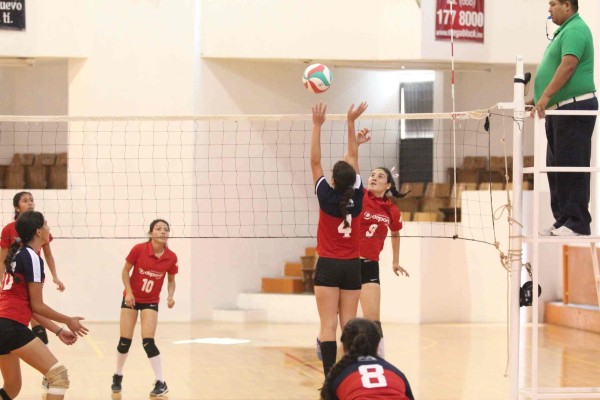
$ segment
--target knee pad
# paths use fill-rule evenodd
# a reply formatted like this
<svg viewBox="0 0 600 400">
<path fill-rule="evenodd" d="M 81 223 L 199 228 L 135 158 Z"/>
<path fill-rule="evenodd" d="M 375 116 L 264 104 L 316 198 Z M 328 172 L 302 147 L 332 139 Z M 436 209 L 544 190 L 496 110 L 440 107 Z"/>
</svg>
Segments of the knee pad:
<svg viewBox="0 0 600 400">
<path fill-rule="evenodd" d="M 37 325 L 32 328 L 33 333 L 45 344 L 47 345 L 49 342 L 46 329 L 42 326 L 41 325 Z"/>
<path fill-rule="evenodd" d="M 160 353 L 158 349 L 155 344 L 155 342 L 153 338 L 144 338 L 143 341 L 143 346 L 148 358 L 151 358 L 159 355 Z"/>
<path fill-rule="evenodd" d="M 118 346 L 117 347 L 117 351 L 122 354 L 127 354 L 132 343 L 132 339 L 124 338 L 125 337 L 120 337 Z"/>
<path fill-rule="evenodd" d="M 0 399 L 5 400 L 12 400 L 8 395 L 3 388 L 0 388 Z"/>
<path fill-rule="evenodd" d="M 45 375 L 48 382 L 48 394 L 60 395 L 64 395 L 66 391 L 69 387 L 70 383 L 68 375 L 68 371 L 61 363 L 56 363 Z"/>
</svg>

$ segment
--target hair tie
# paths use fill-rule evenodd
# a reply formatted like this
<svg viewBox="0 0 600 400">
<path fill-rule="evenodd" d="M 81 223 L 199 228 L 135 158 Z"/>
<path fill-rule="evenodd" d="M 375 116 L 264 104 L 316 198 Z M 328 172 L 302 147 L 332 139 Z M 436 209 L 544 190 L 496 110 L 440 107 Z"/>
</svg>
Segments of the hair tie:
<svg viewBox="0 0 600 400">
<path fill-rule="evenodd" d="M 394 174 L 395 168 L 395 166 L 392 166 L 392 168 L 390 170 L 392 177 L 396 179 L 399 178 L 399 174 L 397 173 Z"/>
<path fill-rule="evenodd" d="M 20 244 L 21 242 L 22 241 L 20 237 L 17 237 L 15 241 L 17 244 Z"/>
</svg>

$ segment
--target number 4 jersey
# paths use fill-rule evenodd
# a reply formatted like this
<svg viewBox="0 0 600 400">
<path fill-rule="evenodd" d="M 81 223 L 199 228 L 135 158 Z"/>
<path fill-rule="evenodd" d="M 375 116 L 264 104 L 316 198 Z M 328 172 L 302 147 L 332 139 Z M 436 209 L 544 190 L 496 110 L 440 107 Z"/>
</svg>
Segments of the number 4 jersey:
<svg viewBox="0 0 600 400">
<path fill-rule="evenodd" d="M 159 303 L 161 290 L 165 277 L 167 273 L 173 275 L 178 272 L 177 255 L 166 246 L 164 252 L 158 259 L 155 255 L 154 250 L 151 242 L 144 242 L 133 247 L 126 259 L 127 262 L 133 265 L 132 272 L 130 278 L 130 283 L 135 301 L 137 303 L 147 304 L 152 303 Z"/>
<path fill-rule="evenodd" d="M 334 380 L 331 386 L 331 398 L 339 400 L 414 400 L 411 388 L 404 374 L 395 367 L 383 359 L 368 356 L 366 357 L 359 357 L 357 361 L 346 367 Z"/>
</svg>

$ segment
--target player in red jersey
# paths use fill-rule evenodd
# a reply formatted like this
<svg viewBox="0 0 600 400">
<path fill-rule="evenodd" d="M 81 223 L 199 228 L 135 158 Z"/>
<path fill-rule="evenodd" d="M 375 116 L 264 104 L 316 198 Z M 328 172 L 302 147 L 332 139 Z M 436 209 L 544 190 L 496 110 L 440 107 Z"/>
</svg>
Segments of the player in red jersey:
<svg viewBox="0 0 600 400">
<path fill-rule="evenodd" d="M 399 265 L 400 238 L 399 232 L 402 228 L 402 221 L 401 214 L 396 205 L 387 197 L 390 195 L 397 198 L 403 196 L 397 191 L 391 171 L 384 167 L 380 167 L 373 170 L 368 180 L 367 188 L 364 192 L 363 207 L 360 219 L 360 229 L 359 234 L 361 266 L 361 276 L 362 286 L 360 302 L 364 318 L 374 321 L 379 327 L 382 333 L 380 318 L 380 300 L 381 296 L 379 262 L 380 255 L 389 230 L 391 234 L 392 253 L 393 259 L 392 264 L 393 272 L 398 276 L 402 275 L 409 276 L 408 272 Z M 361 131 L 357 137 L 358 144 L 368 141 L 368 132 Z M 384 357 L 383 350 L 383 332 L 380 344 L 380 356 Z"/>
<path fill-rule="evenodd" d="M 111 388 L 114 393 L 120 393 L 122 389 L 123 367 L 127 358 L 139 312 L 141 321 L 142 344 L 155 374 L 155 385 L 149 396 L 162 396 L 168 392 L 168 388 L 163 376 L 160 354 L 154 340 L 157 325 L 158 309 L 161 289 L 166 276 L 168 276 L 168 289 L 167 306 L 171 309 L 175 303 L 173 297 L 175 290 L 175 275 L 178 271 L 177 256 L 167 246 L 170 229 L 168 222 L 161 219 L 155 219 L 150 225 L 149 233 L 150 239 L 146 242 L 134 246 L 127 257 L 122 273 L 122 277 L 125 288 L 121 305 L 120 326 L 120 337 L 117 349 L 117 365 Z"/>
<path fill-rule="evenodd" d="M 367 103 L 361 103 L 355 110 L 353 104 L 347 113 L 348 125 L 348 148 L 343 161 L 338 161 L 333 167 L 331 187 L 325 179 L 321 163 L 321 129 L 326 117 L 326 107 L 320 103 L 312 107 L 313 123 L 311 142 L 311 169 L 320 208 L 317 236 L 317 252 L 319 256 L 316 267 L 315 278 L 315 294 L 320 321 L 319 336 L 317 340 L 321 355 L 325 376 L 336 361 L 337 345 L 335 338 L 338 320 L 338 309 L 340 326 L 344 326 L 346 322 L 356 316 L 361 287 L 360 276 L 359 246 L 357 233 L 359 226 L 357 218 L 360 214 L 362 206 L 363 190 L 358 170 L 358 147 L 355 134 L 355 120 L 367 109 Z"/>
<path fill-rule="evenodd" d="M 20 391 L 22 383 L 20 364 L 21 359 L 44 375 L 48 383 L 46 399 L 51 400 L 63 399 L 70 382 L 66 369 L 28 327 L 29 321 L 34 317 L 67 344 L 74 344 L 78 336 L 84 336 L 88 330 L 80 323 L 81 317 L 69 317 L 54 310 L 43 302 L 44 263 L 38 254 L 44 244 L 48 243 L 50 230 L 42 214 L 35 211 L 26 211 L 21 214 L 16 222 L 16 230 L 20 239 L 13 244 L 5 258 L 5 268 L 0 295 L 0 369 L 5 383 L 0 392 L 0 399 L 5 400 L 16 398 Z M 52 320 L 66 324 L 71 333 L 59 327 Z"/>
<path fill-rule="evenodd" d="M 15 226 L 17 219 L 22 212 L 36 209 L 32 193 L 23 191 L 15 194 L 13 198 L 13 206 L 15 211 L 14 220 L 6 225 L 2 230 L 0 240 L 0 272 L 4 272 L 4 261 L 11 245 L 14 243 L 18 236 Z M 53 239 L 51 234 L 48 243 L 45 243 L 42 247 L 46 264 L 52 275 L 54 282 L 60 292 L 65 291 L 65 286 L 58 277 L 54 259 L 49 243 Z M 46 330 L 35 318 L 31 320 L 31 326 L 33 331 L 36 335 L 47 346 L 49 342 Z M 47 388 L 47 383 L 44 378 L 41 385 Z"/>
<path fill-rule="evenodd" d="M 345 354 L 343 358 L 332 368 L 325 381 L 321 394 L 322 400 L 415 400 L 410 385 L 404 374 L 390 363 L 377 356 L 377 349 L 381 336 L 377 325 L 372 321 L 361 318 L 357 318 L 348 322 L 343 330 L 341 338 Z"/>
</svg>

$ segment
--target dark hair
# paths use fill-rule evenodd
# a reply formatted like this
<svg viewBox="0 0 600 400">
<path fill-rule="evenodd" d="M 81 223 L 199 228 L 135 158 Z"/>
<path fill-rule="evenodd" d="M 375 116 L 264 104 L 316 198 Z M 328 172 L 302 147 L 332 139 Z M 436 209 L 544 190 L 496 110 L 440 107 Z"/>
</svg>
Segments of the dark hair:
<svg viewBox="0 0 600 400">
<path fill-rule="evenodd" d="M 22 244 L 28 244 L 35 236 L 36 232 L 44 226 L 45 220 L 44 215 L 40 212 L 30 210 L 22 213 L 18 218 L 16 222 L 15 228 L 19 236 L 11 246 L 5 260 L 6 271 L 12 275 L 14 272 L 12 266 L 13 259 L 15 254 Z"/>
<path fill-rule="evenodd" d="M 401 205 L 395 200 L 405 197 L 410 191 L 403 193 L 398 192 L 394 179 L 390 170 L 385 167 L 378 167 L 374 169 L 378 169 L 383 170 L 387 176 L 387 183 L 391 185 L 389 189 L 385 192 L 384 196 L 389 193 L 391 195 L 389 198 L 396 207 L 402 211 Z"/>
<path fill-rule="evenodd" d="M 167 227 L 170 231 L 170 226 L 168 222 L 166 220 L 162 219 L 155 219 L 155 220 L 151 222 L 148 234 L 151 234 L 154 228 L 157 223 L 161 222 L 167 225 Z M 150 239 L 147 241 L 149 242 L 152 240 Z"/>
<path fill-rule="evenodd" d="M 377 356 L 377 351 L 379 343 L 381 339 L 381 332 L 378 326 L 372 321 L 362 318 L 354 318 L 347 323 L 344 328 L 341 336 L 341 340 L 345 353 L 341 360 L 332 367 L 326 378 L 323 386 L 321 389 L 321 398 L 325 400 L 330 400 L 329 388 L 337 376 L 348 366 L 357 360 L 360 356 Z"/>
<path fill-rule="evenodd" d="M 339 205 L 339 210 L 344 219 L 344 227 L 346 228 L 350 226 L 346 217 L 349 213 L 347 207 L 354 194 L 354 190 L 353 186 L 356 181 L 356 172 L 352 166 L 348 163 L 340 160 L 334 164 L 333 168 L 332 177 L 335 185 L 334 189 L 342 194 L 342 196 Z"/>
<path fill-rule="evenodd" d="M 16 193 L 13 198 L 13 207 L 18 208 L 19 206 L 20 201 L 23 196 L 27 194 L 33 197 L 31 193 L 30 192 L 22 191 L 17 193 Z M 20 211 L 15 210 L 15 214 L 14 219 L 15 221 L 19 217 Z"/>
<path fill-rule="evenodd" d="M 397 191 L 396 185 L 391 172 L 388 168 L 384 167 L 378 167 L 373 170 L 379 169 L 382 170 L 386 173 L 387 179 L 387 183 L 391 185 L 389 189 L 387 190 L 385 194 L 389 192 L 392 196 L 396 198 L 400 198 L 405 197 L 407 193 L 402 194 Z"/>
<path fill-rule="evenodd" d="M 574 12 L 578 12 L 578 0 L 559 0 L 561 4 L 563 4 L 567 2 L 567 1 L 571 3 L 571 5 L 573 8 Z"/>
</svg>

